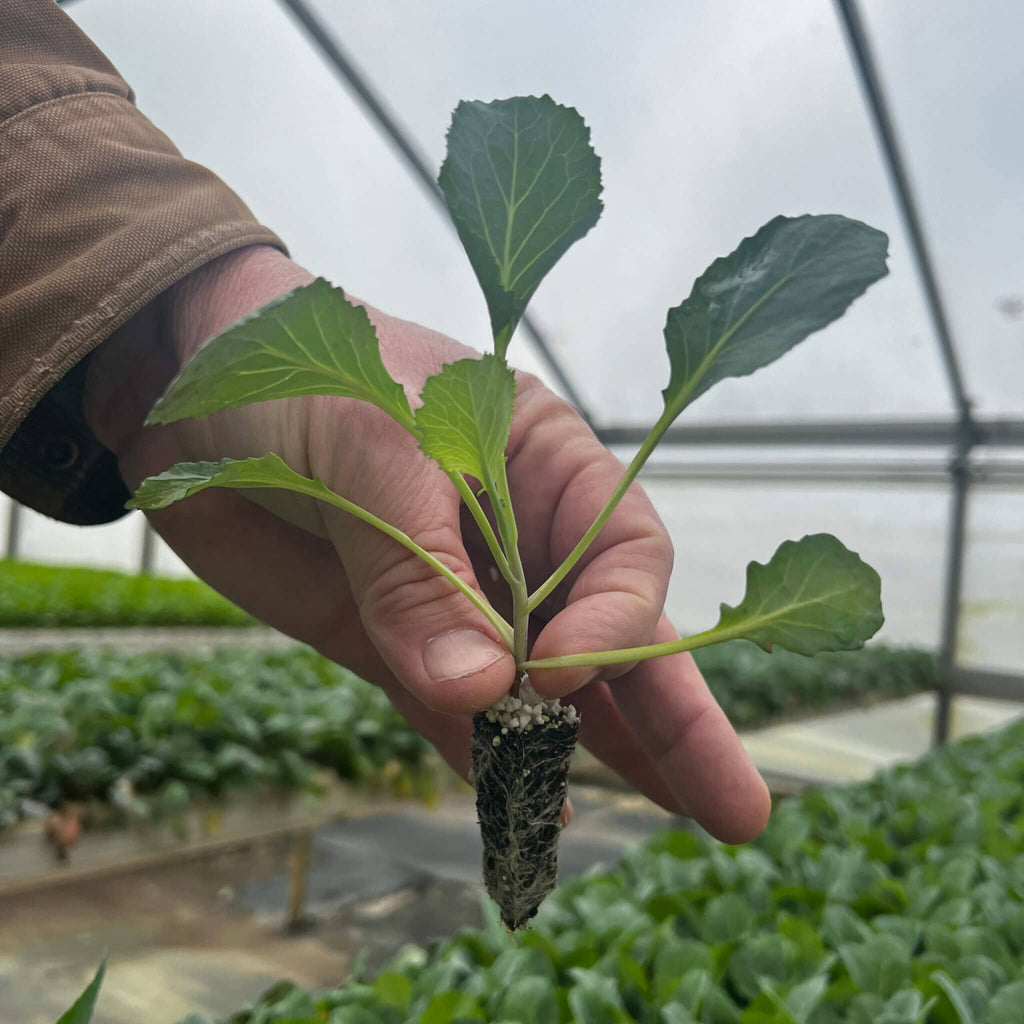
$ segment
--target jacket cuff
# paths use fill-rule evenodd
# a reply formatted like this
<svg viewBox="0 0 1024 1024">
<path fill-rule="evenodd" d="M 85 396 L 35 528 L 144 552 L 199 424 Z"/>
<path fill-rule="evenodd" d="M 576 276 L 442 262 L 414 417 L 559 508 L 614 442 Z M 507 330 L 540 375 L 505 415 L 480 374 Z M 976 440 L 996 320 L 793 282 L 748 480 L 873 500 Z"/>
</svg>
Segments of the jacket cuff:
<svg viewBox="0 0 1024 1024">
<path fill-rule="evenodd" d="M 258 224 L 241 200 L 209 170 L 183 158 L 170 141 L 123 96 L 89 91 L 43 101 L 0 122 L 0 164 L 5 168 L 0 193 L 0 407 L 0 489 L 37 511 L 72 523 L 107 522 L 121 515 L 125 491 L 112 456 L 95 440 L 80 414 L 83 359 L 102 341 L 174 283 L 218 256 L 247 245 L 266 244 L 287 251 L 277 235 Z M 54 390 L 76 365 L 80 372 Z"/>
</svg>

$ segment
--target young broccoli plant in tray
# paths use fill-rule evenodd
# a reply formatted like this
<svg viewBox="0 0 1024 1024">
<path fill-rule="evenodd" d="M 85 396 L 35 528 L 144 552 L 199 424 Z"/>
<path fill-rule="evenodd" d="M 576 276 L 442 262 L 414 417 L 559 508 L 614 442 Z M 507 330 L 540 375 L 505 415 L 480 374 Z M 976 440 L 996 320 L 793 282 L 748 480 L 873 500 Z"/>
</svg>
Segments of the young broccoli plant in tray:
<svg viewBox="0 0 1024 1024">
<path fill-rule="evenodd" d="M 449 477 L 477 524 L 511 593 L 511 623 L 482 595 L 402 532 L 315 480 L 296 473 L 272 452 L 260 458 L 181 464 L 143 482 L 131 506 L 155 510 L 209 487 L 289 489 L 329 503 L 372 525 L 426 561 L 484 614 L 516 658 L 519 679 L 497 704 L 474 717 L 472 768 L 484 845 L 483 877 L 509 928 L 523 927 L 554 885 L 560 812 L 566 796 L 568 764 L 579 730 L 579 717 L 570 703 L 541 699 L 529 683 L 530 669 L 631 663 L 739 638 L 804 654 L 859 648 L 882 624 L 879 577 L 856 555 L 827 533 L 784 542 L 765 564 L 748 565 L 746 594 L 736 606 L 722 605 L 716 626 L 676 642 L 530 661 L 528 646 L 529 616 L 579 563 L 671 424 L 686 407 L 721 379 L 750 374 L 837 318 L 875 281 L 886 275 L 887 236 L 867 225 L 835 215 L 775 218 L 706 270 L 683 302 L 669 311 L 664 333 L 670 367 L 664 410 L 594 521 L 562 564 L 544 581 L 526 581 L 504 459 L 515 401 L 516 379 L 505 358 L 509 343 L 535 289 L 561 256 L 596 223 L 602 210 L 600 166 L 581 115 L 546 96 L 460 104 L 454 113 L 439 179 L 452 219 L 484 293 L 493 331 L 494 353 L 450 363 L 426 382 L 415 411 L 382 362 L 377 338 L 365 311 L 321 278 L 285 296 L 206 342 L 173 382 L 150 414 L 150 422 L 166 423 L 256 401 L 310 394 L 346 396 L 375 404 L 406 428 Z M 496 530 L 480 502 L 486 493 Z"/>
</svg>

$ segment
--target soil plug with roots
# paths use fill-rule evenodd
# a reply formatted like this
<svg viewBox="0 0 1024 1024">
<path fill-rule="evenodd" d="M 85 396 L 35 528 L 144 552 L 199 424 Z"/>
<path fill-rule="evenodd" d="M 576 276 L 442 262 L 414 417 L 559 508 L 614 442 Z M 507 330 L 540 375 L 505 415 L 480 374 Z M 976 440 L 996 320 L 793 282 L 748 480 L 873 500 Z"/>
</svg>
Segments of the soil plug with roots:
<svg viewBox="0 0 1024 1024">
<path fill-rule="evenodd" d="M 473 716 L 472 777 L 476 790 L 476 805 L 483 843 L 483 876 L 487 892 L 498 904 L 503 922 L 512 932 L 526 925 L 555 886 L 557 877 L 557 850 L 561 827 L 561 814 L 566 798 L 570 763 L 578 736 L 580 719 L 573 705 L 564 705 L 558 700 L 541 700 L 523 676 L 518 697 L 508 695 L 491 708 Z"/>
</svg>

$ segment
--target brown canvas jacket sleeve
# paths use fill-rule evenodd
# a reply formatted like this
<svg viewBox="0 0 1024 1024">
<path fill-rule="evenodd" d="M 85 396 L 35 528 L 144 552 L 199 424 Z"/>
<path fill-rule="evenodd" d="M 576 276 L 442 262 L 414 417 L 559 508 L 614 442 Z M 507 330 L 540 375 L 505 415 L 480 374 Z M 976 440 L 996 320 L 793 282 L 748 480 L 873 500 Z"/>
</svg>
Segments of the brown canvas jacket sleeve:
<svg viewBox="0 0 1024 1024">
<path fill-rule="evenodd" d="M 78 523 L 103 523 L 121 516 L 126 493 L 111 453 L 100 445 L 82 419 L 80 398 L 86 357 L 100 342 L 170 286 L 210 260 L 242 246 L 263 243 L 285 248 L 273 233 L 259 225 L 241 200 L 209 170 L 183 158 L 171 142 L 134 107 L 134 94 L 113 66 L 52 0 L 3 0 L 0 16 L 0 489 L 23 503 L 57 519 Z"/>
</svg>

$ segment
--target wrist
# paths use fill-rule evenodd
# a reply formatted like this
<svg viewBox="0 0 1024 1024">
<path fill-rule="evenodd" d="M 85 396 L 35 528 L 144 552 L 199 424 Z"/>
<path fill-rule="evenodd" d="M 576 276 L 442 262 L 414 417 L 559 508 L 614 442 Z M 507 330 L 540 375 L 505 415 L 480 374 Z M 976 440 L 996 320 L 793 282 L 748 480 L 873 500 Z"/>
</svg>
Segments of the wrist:
<svg viewBox="0 0 1024 1024">
<path fill-rule="evenodd" d="M 250 246 L 221 256 L 182 279 L 144 307 L 91 354 L 83 396 L 83 409 L 88 424 L 101 443 L 119 455 L 141 429 L 147 413 L 169 382 L 202 343 L 244 315 L 313 278 L 276 249 L 266 246 Z"/>
</svg>

